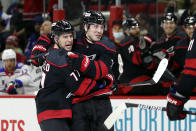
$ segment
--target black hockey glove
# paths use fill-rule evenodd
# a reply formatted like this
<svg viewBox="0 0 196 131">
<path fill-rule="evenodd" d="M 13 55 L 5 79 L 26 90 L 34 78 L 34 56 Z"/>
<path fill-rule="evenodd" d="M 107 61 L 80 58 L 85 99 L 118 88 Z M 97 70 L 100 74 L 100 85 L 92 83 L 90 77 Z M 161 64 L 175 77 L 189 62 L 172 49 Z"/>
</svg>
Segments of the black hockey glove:
<svg viewBox="0 0 196 131">
<path fill-rule="evenodd" d="M 36 55 L 37 56 L 31 55 L 31 59 L 28 60 L 28 62 L 29 62 L 38 67 L 38 66 L 42 66 L 45 60 L 47 55 L 49 55 L 49 53 L 43 53 Z"/>
<path fill-rule="evenodd" d="M 170 120 L 178 120 L 185 119 L 186 115 L 187 114 L 183 111 L 184 105 L 189 99 L 190 98 L 185 98 L 178 96 L 177 95 L 173 93 L 169 93 L 167 96 L 167 115 Z"/>
<path fill-rule="evenodd" d="M 82 72 L 85 72 L 89 66 L 90 62 L 90 59 L 85 55 L 78 54 L 71 52 L 69 52 L 67 53 L 68 57 L 68 63 L 71 65 L 72 69 L 79 70 Z"/>
</svg>

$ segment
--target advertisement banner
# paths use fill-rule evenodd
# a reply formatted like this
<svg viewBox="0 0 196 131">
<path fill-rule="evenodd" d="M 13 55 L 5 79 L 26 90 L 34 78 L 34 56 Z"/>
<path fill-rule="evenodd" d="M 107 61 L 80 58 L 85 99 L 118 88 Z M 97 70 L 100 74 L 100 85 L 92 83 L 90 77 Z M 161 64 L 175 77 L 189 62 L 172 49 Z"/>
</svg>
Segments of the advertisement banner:
<svg viewBox="0 0 196 131">
<path fill-rule="evenodd" d="M 166 112 L 160 111 L 156 111 L 147 109 L 133 108 L 127 108 L 121 115 L 114 125 L 115 131 L 196 131 L 196 115 L 187 115 L 186 120 L 176 121 L 169 121 L 167 117 Z M 36 109 L 35 105 L 34 96 L 0 96 L 0 130 L 3 131 L 41 131 L 37 121 L 36 113 Z M 122 97 L 111 97 L 111 102 L 114 109 L 124 102 L 129 102 L 139 104 L 151 105 L 156 106 L 161 106 L 165 107 L 167 102 L 163 96 L 162 98 L 156 97 L 140 97 L 142 96 L 134 97 Z M 185 104 L 186 110 L 191 110 L 196 111 L 196 100 L 195 98 L 187 102 L 189 103 Z"/>
<path fill-rule="evenodd" d="M 187 115 L 186 119 L 184 120 L 172 121 L 168 120 L 168 118 L 165 111 L 161 111 L 153 110 L 138 108 L 127 108 L 123 113 L 122 111 L 121 117 L 116 121 L 114 126 L 115 130 L 116 131 L 196 131 L 196 116 L 194 115 Z M 142 104 L 152 106 L 160 106 L 165 107 L 167 103 L 168 102 L 164 99 L 113 99 L 111 100 L 113 108 L 114 109 L 123 102 L 128 102 L 138 104 Z M 190 100 L 186 105 L 185 103 L 186 110 L 192 110 L 196 112 L 196 101 L 194 100 Z"/>
</svg>

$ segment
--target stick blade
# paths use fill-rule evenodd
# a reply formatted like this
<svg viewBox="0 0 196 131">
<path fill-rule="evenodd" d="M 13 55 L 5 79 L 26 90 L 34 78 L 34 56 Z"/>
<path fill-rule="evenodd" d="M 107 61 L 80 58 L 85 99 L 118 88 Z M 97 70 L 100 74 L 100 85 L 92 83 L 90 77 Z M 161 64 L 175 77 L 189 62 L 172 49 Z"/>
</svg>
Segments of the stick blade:
<svg viewBox="0 0 196 131">
<path fill-rule="evenodd" d="M 121 114 L 127 107 L 125 103 L 120 104 L 117 108 L 117 109 L 114 110 L 108 117 L 104 122 L 104 127 L 105 125 L 106 129 L 109 129 L 107 130 L 111 129 L 115 122 L 119 117 Z"/>
<path fill-rule="evenodd" d="M 156 84 L 158 81 L 159 81 L 166 69 L 168 64 L 168 60 L 165 58 L 161 60 L 157 69 L 152 79 L 153 79 Z"/>
</svg>

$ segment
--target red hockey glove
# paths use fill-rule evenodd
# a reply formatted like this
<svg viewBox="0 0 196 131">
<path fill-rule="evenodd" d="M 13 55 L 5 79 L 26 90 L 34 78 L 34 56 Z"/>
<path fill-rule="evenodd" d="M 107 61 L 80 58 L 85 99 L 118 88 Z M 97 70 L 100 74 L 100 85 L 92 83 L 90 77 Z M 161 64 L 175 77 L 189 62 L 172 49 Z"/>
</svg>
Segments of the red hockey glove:
<svg viewBox="0 0 196 131">
<path fill-rule="evenodd" d="M 178 120 L 185 119 L 186 115 L 187 114 L 183 111 L 184 105 L 189 99 L 190 98 L 183 98 L 174 94 L 170 93 L 169 93 L 167 97 L 167 115 L 170 120 Z"/>
<path fill-rule="evenodd" d="M 87 69 L 90 63 L 90 59 L 85 55 L 76 54 L 72 52 L 68 52 L 67 54 L 69 58 L 68 59 L 69 64 L 72 66 L 72 69 L 79 70 L 82 72 L 85 72 Z"/>
<path fill-rule="evenodd" d="M 9 94 L 18 94 L 17 89 L 18 88 L 24 87 L 23 86 L 23 85 L 22 81 L 18 80 L 13 81 L 9 82 L 8 87 L 7 85 L 6 92 Z"/>
</svg>

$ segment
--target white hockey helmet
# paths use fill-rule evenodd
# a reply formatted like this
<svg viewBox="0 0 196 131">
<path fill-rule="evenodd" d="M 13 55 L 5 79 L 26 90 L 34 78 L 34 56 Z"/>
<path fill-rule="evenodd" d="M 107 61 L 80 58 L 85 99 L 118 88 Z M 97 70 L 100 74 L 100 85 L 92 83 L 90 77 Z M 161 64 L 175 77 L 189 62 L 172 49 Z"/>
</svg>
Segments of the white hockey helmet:
<svg viewBox="0 0 196 131">
<path fill-rule="evenodd" d="M 11 59 L 15 59 L 16 61 L 16 54 L 14 50 L 12 49 L 5 49 L 2 54 L 2 58 L 3 62 L 5 60 Z"/>
</svg>

